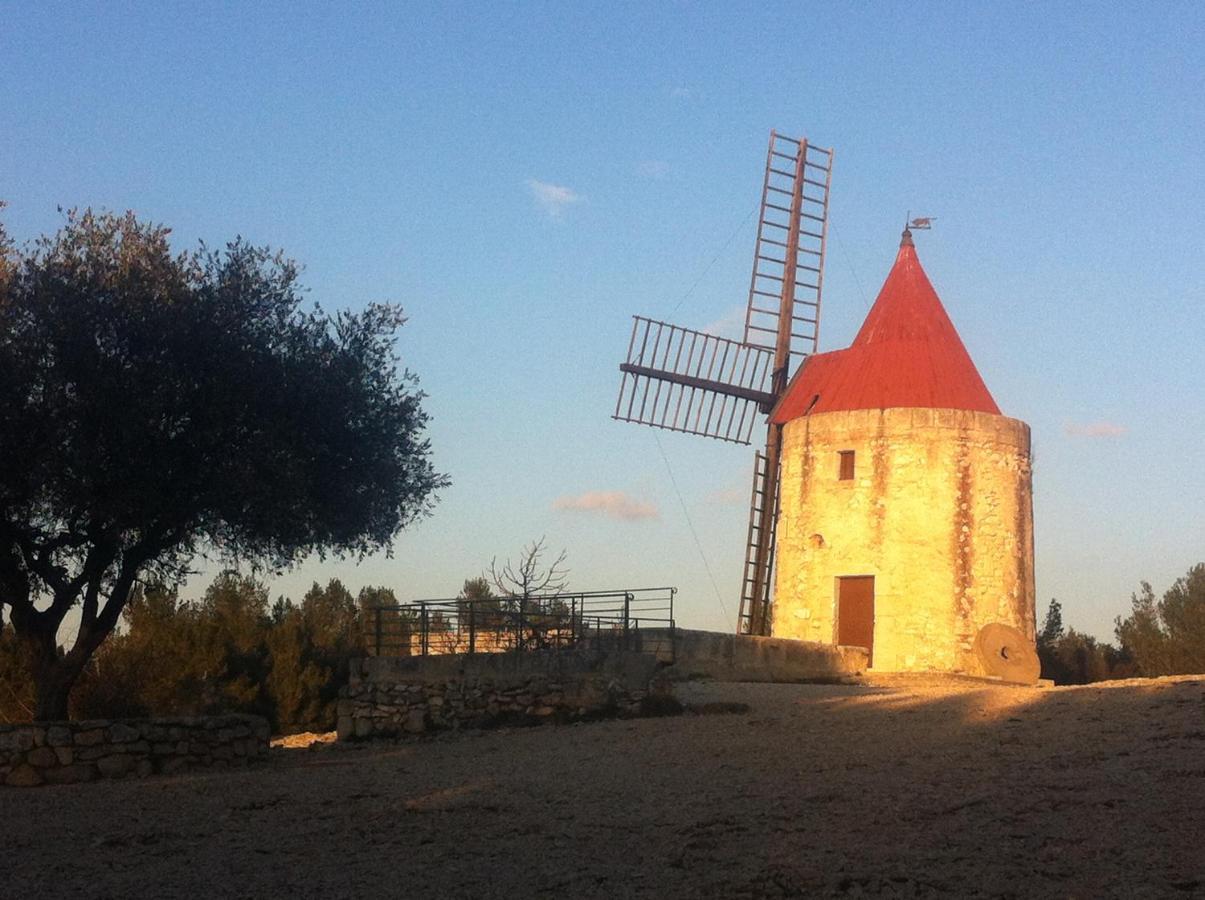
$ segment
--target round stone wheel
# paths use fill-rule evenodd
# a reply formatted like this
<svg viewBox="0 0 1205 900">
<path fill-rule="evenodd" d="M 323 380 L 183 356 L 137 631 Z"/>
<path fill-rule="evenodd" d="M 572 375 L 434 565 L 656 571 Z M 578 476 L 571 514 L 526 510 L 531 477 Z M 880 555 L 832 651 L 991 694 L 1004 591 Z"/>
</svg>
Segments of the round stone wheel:
<svg viewBox="0 0 1205 900">
<path fill-rule="evenodd" d="M 1012 683 L 1027 684 L 1036 683 L 1040 676 L 1040 662 L 1033 643 L 1015 628 L 1001 623 L 991 623 L 981 628 L 975 640 L 974 651 L 986 674 Z"/>
</svg>

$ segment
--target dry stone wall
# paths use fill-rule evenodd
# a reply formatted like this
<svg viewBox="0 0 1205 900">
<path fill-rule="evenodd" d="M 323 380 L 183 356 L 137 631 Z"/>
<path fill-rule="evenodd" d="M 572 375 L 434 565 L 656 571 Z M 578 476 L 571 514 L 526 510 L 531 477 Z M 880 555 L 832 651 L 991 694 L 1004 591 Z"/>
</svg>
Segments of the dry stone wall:
<svg viewBox="0 0 1205 900">
<path fill-rule="evenodd" d="M 230 768 L 267 759 L 269 744 L 268 721 L 258 716 L 231 715 L 210 717 L 137 720 L 95 720 L 8 725 L 0 725 L 0 783 L 11 786 L 34 786 L 46 783 L 72 783 L 97 779 L 174 773 L 195 768 Z"/>
<path fill-rule="evenodd" d="M 342 692 L 338 708 L 338 739 L 343 740 L 401 736 L 439 730 L 572 721 L 614 715 L 637 715 L 672 705 L 672 688 L 656 656 L 633 651 L 596 655 L 580 650 L 542 653 L 461 655 L 420 658 L 365 658 L 353 664 L 350 683 Z"/>
</svg>

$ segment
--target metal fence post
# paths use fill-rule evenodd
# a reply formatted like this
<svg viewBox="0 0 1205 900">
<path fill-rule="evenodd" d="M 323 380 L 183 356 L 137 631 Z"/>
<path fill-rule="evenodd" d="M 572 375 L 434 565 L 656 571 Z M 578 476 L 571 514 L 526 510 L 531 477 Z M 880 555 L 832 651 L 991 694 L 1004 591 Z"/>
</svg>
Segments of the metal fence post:
<svg viewBox="0 0 1205 900">
<path fill-rule="evenodd" d="M 421 655 L 425 656 L 428 655 L 429 632 L 428 612 L 426 602 L 420 602 L 420 637 Z"/>
<path fill-rule="evenodd" d="M 670 588 L 669 595 L 669 614 L 670 622 L 669 626 L 671 653 L 671 661 L 676 661 L 676 624 L 674 616 L 674 599 L 676 592 L 676 588 Z"/>
<path fill-rule="evenodd" d="M 469 653 L 472 654 L 475 652 L 476 612 L 476 601 L 468 600 L 469 614 Z"/>
<path fill-rule="evenodd" d="M 484 602 L 461 597 L 447 600 L 424 600 L 392 606 L 373 605 L 370 621 L 366 614 L 357 626 L 363 652 L 379 656 L 387 653 L 402 656 L 460 653 L 491 653 L 501 651 L 558 650 L 579 645 L 610 648 L 647 649 L 642 630 L 667 628 L 671 646 L 677 637 L 674 611 L 676 588 L 657 588 L 536 595 L 522 594 Z M 478 646 L 478 633 L 483 626 L 487 630 L 485 648 Z M 506 634 L 511 633 L 512 643 L 507 647 Z M 437 646 L 431 647 L 434 630 Z"/>
</svg>

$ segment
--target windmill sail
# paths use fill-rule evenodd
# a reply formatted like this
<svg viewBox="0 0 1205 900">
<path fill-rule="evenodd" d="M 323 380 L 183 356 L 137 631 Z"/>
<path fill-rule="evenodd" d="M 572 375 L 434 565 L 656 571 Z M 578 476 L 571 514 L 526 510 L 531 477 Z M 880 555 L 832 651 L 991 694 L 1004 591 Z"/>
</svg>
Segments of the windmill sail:
<svg viewBox="0 0 1205 900">
<path fill-rule="evenodd" d="M 774 350 L 783 332 L 789 336 L 790 361 L 797 362 L 817 349 L 833 151 L 771 132 L 744 332 L 744 342 Z M 783 325 L 784 304 L 790 321 Z"/>
<path fill-rule="evenodd" d="M 768 458 L 764 453 L 756 452 L 755 459 L 745 564 L 743 572 L 741 604 L 738 621 L 738 633 L 761 634 L 767 631 L 771 593 L 770 589 L 777 518 L 777 491 L 771 492 L 769 483 Z M 773 515 L 768 516 L 764 514 L 768 504 L 772 504 Z M 769 527 L 768 535 L 762 533 L 762 527 Z M 769 548 L 769 552 L 758 553 L 763 548 Z"/>
<path fill-rule="evenodd" d="M 773 357 L 770 351 L 706 333 L 635 316 L 627 358 L 620 366 L 622 374 L 620 392 L 613 418 L 748 445 L 754 425 L 777 398 L 770 391 Z"/>
<path fill-rule="evenodd" d="M 833 152 L 771 131 L 743 339 L 736 341 L 637 316 L 634 323 L 613 418 L 748 445 L 754 427 L 784 393 L 792 368 L 817 348 Z M 739 632 L 769 635 L 772 620 L 770 609 L 780 466 L 781 426 L 768 422 L 765 452 L 756 455 L 745 567 L 742 580 Z"/>
</svg>

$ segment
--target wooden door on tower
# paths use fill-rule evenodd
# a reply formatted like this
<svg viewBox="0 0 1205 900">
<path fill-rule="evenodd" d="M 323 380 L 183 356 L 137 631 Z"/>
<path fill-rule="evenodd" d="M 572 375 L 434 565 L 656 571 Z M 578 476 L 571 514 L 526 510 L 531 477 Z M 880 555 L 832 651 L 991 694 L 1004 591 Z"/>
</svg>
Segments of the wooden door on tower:
<svg viewBox="0 0 1205 900">
<path fill-rule="evenodd" d="M 837 643 L 841 645 L 866 647 L 868 651 L 868 666 L 873 666 L 874 612 L 874 576 L 869 576 L 838 577 Z"/>
</svg>

